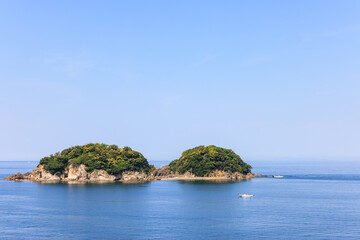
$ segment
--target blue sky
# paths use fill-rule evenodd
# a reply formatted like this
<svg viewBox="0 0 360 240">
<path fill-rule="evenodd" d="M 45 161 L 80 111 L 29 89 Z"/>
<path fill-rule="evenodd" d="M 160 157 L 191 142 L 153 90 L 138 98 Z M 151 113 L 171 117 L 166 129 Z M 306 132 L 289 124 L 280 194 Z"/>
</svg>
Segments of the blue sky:
<svg viewBox="0 0 360 240">
<path fill-rule="evenodd" d="M 245 160 L 268 159 L 360 159 L 360 1 L 208 1 L 24 1 L 0 1 L 0 160 L 36 160 L 70 146 L 96 142 L 128 146 L 143 153 L 149 160 L 172 160 L 178 158 L 182 151 L 195 146 L 212 144 L 233 149 Z"/>
</svg>

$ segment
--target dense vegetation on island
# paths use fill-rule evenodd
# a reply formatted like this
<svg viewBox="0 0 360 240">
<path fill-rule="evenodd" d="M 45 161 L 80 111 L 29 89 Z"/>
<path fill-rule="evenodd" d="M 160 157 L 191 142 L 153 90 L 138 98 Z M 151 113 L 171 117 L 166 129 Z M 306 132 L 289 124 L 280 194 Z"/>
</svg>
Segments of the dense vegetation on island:
<svg viewBox="0 0 360 240">
<path fill-rule="evenodd" d="M 194 175 L 202 177 L 207 176 L 212 172 L 216 170 L 220 170 L 232 173 L 237 172 L 245 174 L 250 173 L 252 167 L 246 163 L 241 159 L 239 155 L 235 154 L 232 150 L 218 147 L 211 145 L 209 146 L 200 146 L 184 151 L 179 159 L 173 161 L 169 164 L 171 172 L 178 172 L 179 174 L 183 174 L 188 171 L 194 174 Z"/>
<path fill-rule="evenodd" d="M 55 175 L 61 175 L 70 164 L 86 164 L 86 171 L 91 172 L 96 169 L 102 169 L 111 174 L 118 174 L 127 171 L 135 171 L 148 173 L 155 167 L 149 164 L 146 158 L 141 153 L 134 151 L 129 147 L 120 148 L 115 145 L 110 145 L 95 143 L 91 143 L 83 146 L 75 146 L 41 159 L 39 165 L 44 165 L 44 169 Z"/>
</svg>

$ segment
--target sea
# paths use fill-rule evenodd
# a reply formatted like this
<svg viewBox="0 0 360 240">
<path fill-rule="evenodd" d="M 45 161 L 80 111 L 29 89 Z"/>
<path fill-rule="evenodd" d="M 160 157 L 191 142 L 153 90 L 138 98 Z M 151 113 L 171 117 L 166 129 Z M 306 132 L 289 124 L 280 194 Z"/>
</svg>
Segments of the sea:
<svg viewBox="0 0 360 240">
<path fill-rule="evenodd" d="M 336 161 L 286 160 L 276 161 L 262 160 L 250 162 L 255 173 L 274 175 L 281 174 L 285 178 L 258 178 L 236 182 L 187 181 L 165 180 L 133 184 L 118 183 L 102 184 L 56 184 L 27 182 L 0 181 L 0 239 L 160 239 L 318 239 L 360 239 L 360 161 L 350 161 L 340 160 Z M 36 167 L 38 161 L 11 162 L 2 161 L 0 165 L 0 178 L 19 172 L 25 173 Z M 253 194 L 252 198 L 246 199 L 238 198 L 239 193 Z M 151 161 L 158 167 L 166 165 L 167 161 Z"/>
</svg>

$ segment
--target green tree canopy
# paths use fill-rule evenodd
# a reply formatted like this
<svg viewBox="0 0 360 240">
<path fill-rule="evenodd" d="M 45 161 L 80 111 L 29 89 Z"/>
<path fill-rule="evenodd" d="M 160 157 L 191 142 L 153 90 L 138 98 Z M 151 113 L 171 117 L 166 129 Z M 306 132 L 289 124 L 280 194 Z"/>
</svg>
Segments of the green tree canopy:
<svg viewBox="0 0 360 240">
<path fill-rule="evenodd" d="M 188 171 L 191 172 L 197 176 L 208 176 L 212 171 L 219 170 L 232 173 L 237 172 L 245 174 L 250 173 L 252 167 L 241 159 L 239 155 L 235 154 L 232 150 L 223 148 L 217 147 L 213 145 L 207 146 L 200 146 L 184 151 L 179 159 L 172 161 L 169 165 L 171 171 L 176 172 L 183 174 Z"/>
<path fill-rule="evenodd" d="M 83 146 L 75 146 L 41 159 L 40 161 L 40 165 L 44 165 L 44 168 L 53 174 L 61 175 L 69 165 L 70 163 L 77 164 L 86 164 L 86 171 L 90 172 L 96 169 L 102 169 L 106 171 L 110 174 L 118 174 L 127 171 L 136 171 L 149 173 L 148 172 L 153 168 L 142 154 L 133 150 L 129 147 L 120 148 L 115 145 L 110 145 L 95 143 L 91 143 Z"/>
</svg>

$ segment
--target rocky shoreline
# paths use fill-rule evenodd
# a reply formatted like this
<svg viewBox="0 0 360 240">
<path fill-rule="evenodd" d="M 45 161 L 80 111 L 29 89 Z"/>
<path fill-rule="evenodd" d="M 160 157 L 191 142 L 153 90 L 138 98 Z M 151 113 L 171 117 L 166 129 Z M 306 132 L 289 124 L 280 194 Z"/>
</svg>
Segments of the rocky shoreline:
<svg viewBox="0 0 360 240">
<path fill-rule="evenodd" d="M 154 173 L 155 180 L 229 180 L 234 181 L 245 180 L 249 180 L 256 177 L 268 177 L 270 176 L 252 173 L 244 174 L 236 172 L 237 173 L 231 173 L 218 170 L 212 172 L 209 176 L 205 177 L 198 177 L 193 174 L 189 172 L 182 174 L 174 173 L 170 172 L 169 166 L 164 166 L 164 167 L 157 169 Z"/>
<path fill-rule="evenodd" d="M 165 166 L 157 169 L 151 173 L 147 174 L 143 172 L 137 172 L 127 171 L 117 175 L 110 175 L 104 170 L 95 170 L 87 173 L 85 164 L 76 165 L 71 163 L 62 175 L 58 176 L 52 174 L 46 170 L 45 170 L 43 165 L 40 165 L 31 172 L 25 173 L 26 174 L 17 173 L 11 176 L 3 178 L 4 180 L 15 181 L 28 181 L 48 183 L 60 182 L 69 183 L 83 183 L 90 182 L 97 183 L 120 182 L 144 182 L 156 180 L 228 180 L 232 181 L 247 180 L 257 177 L 267 177 L 269 176 L 259 174 L 249 173 L 245 175 L 240 173 L 230 173 L 222 171 L 214 171 L 207 177 L 198 177 L 189 172 L 184 174 L 172 173 L 169 168 L 169 166 Z"/>
</svg>

